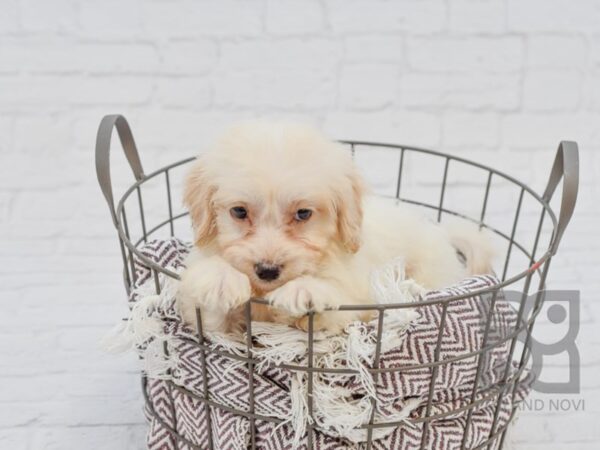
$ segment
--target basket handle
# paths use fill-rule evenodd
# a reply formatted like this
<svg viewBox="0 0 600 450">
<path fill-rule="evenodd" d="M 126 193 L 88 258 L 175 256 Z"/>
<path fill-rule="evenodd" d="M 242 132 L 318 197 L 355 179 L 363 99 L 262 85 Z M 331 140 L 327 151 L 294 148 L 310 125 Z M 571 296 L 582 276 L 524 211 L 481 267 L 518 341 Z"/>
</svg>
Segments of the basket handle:
<svg viewBox="0 0 600 450">
<path fill-rule="evenodd" d="M 562 196 L 557 228 L 552 240 L 550 251 L 553 256 L 556 252 L 560 242 L 566 228 L 573 214 L 577 198 L 579 182 L 579 154 L 577 142 L 567 141 L 561 141 L 559 145 L 546 188 L 543 195 L 544 200 L 549 203 L 561 179 L 563 179 Z"/>
<path fill-rule="evenodd" d="M 138 181 L 144 178 L 144 174 L 136 145 L 128 123 L 124 116 L 116 114 L 117 115 L 106 115 L 101 122 L 97 134 L 95 151 L 96 171 L 99 184 L 103 194 L 108 204 L 112 219 L 115 226 L 117 226 L 117 218 L 114 201 L 110 170 L 110 146 L 113 129 L 116 128 L 120 139 L 123 150 L 131 168 L 135 178 Z"/>
</svg>

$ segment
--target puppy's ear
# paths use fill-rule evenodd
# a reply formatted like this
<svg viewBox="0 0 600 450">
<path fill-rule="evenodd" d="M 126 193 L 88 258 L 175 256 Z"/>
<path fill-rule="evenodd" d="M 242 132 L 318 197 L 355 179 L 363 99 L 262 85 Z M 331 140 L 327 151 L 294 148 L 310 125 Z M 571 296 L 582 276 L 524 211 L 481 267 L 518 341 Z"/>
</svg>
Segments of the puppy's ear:
<svg viewBox="0 0 600 450">
<path fill-rule="evenodd" d="M 360 247 L 361 243 L 361 234 L 363 214 L 362 201 L 365 190 L 364 184 L 362 178 L 354 167 L 348 175 L 345 185 L 339 190 L 337 202 L 338 230 L 341 242 L 347 251 L 351 253 L 356 253 Z"/>
<path fill-rule="evenodd" d="M 195 234 L 194 237 L 195 243 L 200 246 L 208 244 L 216 235 L 216 225 L 214 207 L 212 200 L 216 187 L 211 183 L 202 162 L 199 158 L 194 164 L 187 176 L 184 187 L 184 205 L 188 208 Z"/>
</svg>

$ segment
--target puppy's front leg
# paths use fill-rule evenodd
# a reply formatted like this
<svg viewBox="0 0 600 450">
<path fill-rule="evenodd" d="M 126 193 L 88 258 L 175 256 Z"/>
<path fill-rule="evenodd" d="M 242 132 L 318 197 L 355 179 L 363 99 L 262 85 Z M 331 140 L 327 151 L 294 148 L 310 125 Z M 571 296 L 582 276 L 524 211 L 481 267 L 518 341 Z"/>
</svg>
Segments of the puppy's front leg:
<svg viewBox="0 0 600 450">
<path fill-rule="evenodd" d="M 348 292 L 331 280 L 325 280 L 310 276 L 303 276 L 290 281 L 268 294 L 266 298 L 281 314 L 276 314 L 282 321 L 293 324 L 297 327 L 306 331 L 308 327 L 308 318 L 306 314 L 310 311 L 316 312 L 314 320 L 314 331 L 324 330 L 336 333 L 342 332 L 346 325 L 353 321 L 361 318 L 361 312 L 349 311 L 324 311 L 328 309 L 337 309 L 341 304 L 353 303 Z M 280 317 L 282 313 L 289 317 Z"/>
<path fill-rule="evenodd" d="M 202 323 L 204 331 L 226 331 L 232 326 L 228 321 L 228 316 L 238 307 L 249 299 L 252 294 L 251 286 L 248 277 L 234 268 L 219 256 L 213 256 L 204 258 L 189 258 L 187 269 L 183 272 L 177 295 L 177 299 L 180 311 L 185 323 L 196 325 L 196 307 L 200 307 L 202 315 Z"/>
</svg>

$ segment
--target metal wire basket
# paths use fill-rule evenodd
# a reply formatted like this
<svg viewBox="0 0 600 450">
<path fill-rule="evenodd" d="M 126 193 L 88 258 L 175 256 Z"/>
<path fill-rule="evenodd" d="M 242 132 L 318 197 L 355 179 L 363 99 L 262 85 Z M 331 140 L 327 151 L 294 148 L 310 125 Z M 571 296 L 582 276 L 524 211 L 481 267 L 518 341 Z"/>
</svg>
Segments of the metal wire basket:
<svg viewBox="0 0 600 450">
<path fill-rule="evenodd" d="M 386 175 L 388 191 L 380 193 L 429 210 L 439 222 L 447 216 L 458 216 L 487 228 L 503 245 L 499 284 L 468 295 L 487 294 L 492 296 L 492 303 L 500 290 L 509 288 L 521 292 L 517 307 L 518 329 L 509 336 L 510 348 L 503 379 L 499 383 L 495 392 L 497 404 L 489 437 L 476 447 L 467 447 L 463 436 L 460 448 L 502 448 L 508 424 L 498 427 L 500 399 L 516 386 L 517 377 L 509 376 L 508 367 L 516 362 L 520 371 L 526 366 L 531 350 L 531 334 L 544 300 L 543 294 L 551 260 L 557 249 L 574 210 L 578 188 L 578 150 L 576 142 L 560 142 L 545 191 L 541 196 L 525 184 L 500 171 L 469 160 L 430 150 L 408 146 L 370 142 L 342 141 L 350 150 L 359 164 L 362 158 L 368 158 L 370 167 L 377 166 L 376 159 L 380 157 L 379 170 L 374 174 L 376 191 L 384 170 L 392 171 Z M 157 294 L 160 290 L 159 274 L 179 280 L 178 274 L 160 266 L 140 252 L 139 248 L 151 237 L 180 235 L 175 226 L 183 220 L 185 230 L 189 229 L 185 211 L 176 212 L 173 180 L 178 181 L 172 174 L 194 160 L 189 158 L 168 165 L 148 174 L 144 173 L 136 145 L 127 121 L 120 114 L 103 117 L 98 132 L 96 146 L 96 167 L 99 184 L 108 204 L 113 223 L 117 231 L 123 264 L 123 279 L 128 295 L 135 278 L 134 258 L 152 270 Z M 135 180 L 116 204 L 113 193 L 109 155 L 112 132 L 115 127 Z M 248 388 L 250 395 L 250 409 L 241 411 L 207 400 L 211 407 L 220 407 L 250 419 L 252 433 L 249 446 L 255 448 L 254 420 L 270 420 L 255 413 L 253 379 L 256 360 L 252 358 L 252 324 L 250 318 L 253 304 L 266 303 L 263 299 L 250 299 L 246 305 L 247 349 Z M 438 373 L 448 361 L 440 359 L 439 346 L 435 353 L 435 363 L 428 365 L 432 373 L 425 416 L 414 420 L 422 423 L 423 437 L 420 449 L 427 448 L 425 438 L 429 424 L 441 416 L 431 414 L 433 387 Z M 342 306 L 341 310 L 371 310 L 377 314 L 378 320 L 376 356 L 370 373 L 378 373 L 384 312 L 390 308 L 405 308 L 407 304 Z M 313 313 L 309 313 L 308 339 L 308 365 L 289 368 L 306 372 L 308 379 L 308 393 L 307 402 L 309 414 L 313 411 L 312 380 L 315 373 L 327 370 L 313 367 Z M 471 426 L 471 417 L 480 389 L 477 375 L 469 404 L 451 413 L 466 412 L 465 431 Z M 504 342 L 486 345 L 490 325 L 486 323 L 483 348 L 460 358 L 478 357 L 477 374 L 482 370 L 483 355 Z M 372 413 L 370 423 L 363 425 L 368 434 L 366 448 L 372 448 L 372 429 L 397 426 L 397 423 L 375 423 Z M 171 429 L 179 448 L 213 448 L 212 430 L 205 446 L 193 446 Z M 554 192 L 562 180 L 562 192 L 558 216 L 550 205 Z M 465 295 L 438 300 L 444 314 L 450 303 L 461 301 Z M 211 350 L 203 341 L 200 319 L 198 320 L 200 348 L 204 359 Z M 450 205 L 452 195 L 462 200 L 458 203 L 471 209 L 466 212 Z M 208 399 L 206 363 L 199 375 L 204 378 L 204 398 Z M 535 292 L 533 308 L 526 312 L 525 299 Z M 313 449 L 313 428 L 308 426 L 307 447 Z M 425 157 L 425 166 L 418 168 L 415 157 Z M 439 177 L 431 175 L 437 163 L 439 168 Z M 495 199 L 500 208 L 491 207 Z M 418 170 L 408 167 L 414 162 Z M 162 199 L 159 204 L 150 199 Z"/>
</svg>

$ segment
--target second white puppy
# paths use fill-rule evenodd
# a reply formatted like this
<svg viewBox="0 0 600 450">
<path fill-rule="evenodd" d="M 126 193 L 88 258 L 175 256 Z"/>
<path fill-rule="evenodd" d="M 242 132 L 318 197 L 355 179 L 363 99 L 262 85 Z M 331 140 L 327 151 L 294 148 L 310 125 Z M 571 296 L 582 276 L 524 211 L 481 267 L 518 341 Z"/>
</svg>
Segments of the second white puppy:
<svg viewBox="0 0 600 450">
<path fill-rule="evenodd" d="M 490 245 L 475 227 L 455 226 L 450 229 L 438 226 L 407 207 L 365 196 L 365 187 L 347 149 L 330 141 L 314 130 L 304 126 L 262 122 L 241 124 L 228 131 L 209 152 L 198 157 L 186 181 L 184 201 L 189 210 L 195 232 L 195 247 L 188 259 L 178 293 L 178 302 L 185 322 L 195 324 L 195 307 L 201 308 L 204 329 L 229 331 L 239 326 L 241 306 L 252 296 L 265 297 L 272 304 L 271 308 L 254 307 L 254 320 L 269 320 L 293 324 L 305 330 L 307 323 L 305 315 L 311 309 L 319 313 L 315 318 L 315 328 L 339 332 L 352 320 L 365 319 L 358 311 L 321 312 L 341 305 L 371 303 L 369 296 L 370 272 L 399 256 L 405 260 L 407 276 L 427 288 L 434 289 L 452 284 L 470 274 L 489 273 L 492 254 Z M 457 256 L 457 249 L 466 257 L 466 262 Z"/>
</svg>

